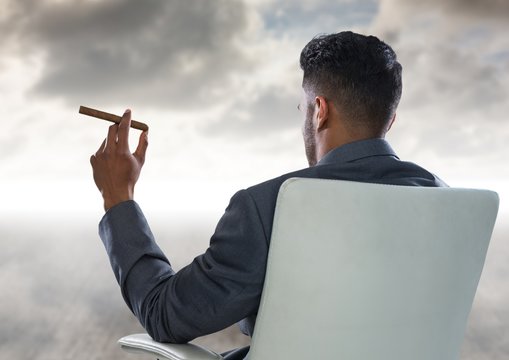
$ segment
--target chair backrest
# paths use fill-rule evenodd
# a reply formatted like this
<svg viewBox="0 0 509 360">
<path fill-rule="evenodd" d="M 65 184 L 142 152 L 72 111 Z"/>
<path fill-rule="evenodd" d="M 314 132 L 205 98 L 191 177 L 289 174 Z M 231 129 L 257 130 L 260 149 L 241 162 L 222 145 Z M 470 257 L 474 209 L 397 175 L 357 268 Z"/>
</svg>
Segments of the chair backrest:
<svg viewBox="0 0 509 360">
<path fill-rule="evenodd" d="M 498 208 L 498 195 L 492 191 L 468 189 L 414 187 L 371 184 L 334 180 L 302 179 L 293 178 L 286 181 L 281 187 L 277 202 L 268 260 L 266 277 L 250 353 L 249 360 L 285 359 L 396 360 L 449 360 L 458 358 L 467 320 L 484 263 Z"/>
</svg>

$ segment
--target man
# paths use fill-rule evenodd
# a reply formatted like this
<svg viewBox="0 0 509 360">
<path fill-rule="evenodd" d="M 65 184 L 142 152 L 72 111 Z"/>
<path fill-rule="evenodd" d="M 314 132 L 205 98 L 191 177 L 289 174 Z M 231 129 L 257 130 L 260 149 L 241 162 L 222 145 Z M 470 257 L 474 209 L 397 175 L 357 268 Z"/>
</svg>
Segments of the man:
<svg viewBox="0 0 509 360">
<path fill-rule="evenodd" d="M 103 196 L 106 213 L 99 226 L 100 232 L 125 301 L 147 331 L 155 340 L 166 342 L 186 342 L 203 335 L 215 332 L 239 321 L 243 332 L 252 335 L 263 285 L 276 199 L 280 185 L 290 177 L 320 178 L 415 186 L 445 186 L 442 182 L 431 173 L 412 163 L 401 161 L 383 138 L 394 122 L 396 110 L 401 94 L 401 67 L 393 50 L 375 37 L 346 32 L 316 37 L 310 41 L 301 52 L 300 62 L 303 73 L 303 97 L 299 106 L 304 115 L 303 134 L 306 154 L 310 167 L 273 179 L 238 192 L 233 196 L 210 241 L 210 247 L 189 265 L 175 274 L 168 260 L 156 244 L 140 208 L 133 200 L 133 191 L 145 158 L 147 146 L 147 133 L 142 133 L 136 151 L 131 155 L 127 142 L 131 115 L 127 110 L 120 124 L 111 126 L 106 139 L 91 160 L 95 181 Z M 246 351 L 237 352 L 237 358 L 243 358 Z"/>
</svg>

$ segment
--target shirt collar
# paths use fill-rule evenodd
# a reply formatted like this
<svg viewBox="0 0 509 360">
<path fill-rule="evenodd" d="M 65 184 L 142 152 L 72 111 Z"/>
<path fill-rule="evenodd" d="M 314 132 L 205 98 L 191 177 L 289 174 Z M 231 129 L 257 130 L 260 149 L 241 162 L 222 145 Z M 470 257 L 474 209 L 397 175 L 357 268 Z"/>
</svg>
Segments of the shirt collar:
<svg viewBox="0 0 509 360">
<path fill-rule="evenodd" d="M 317 165 L 324 165 L 336 163 L 343 163 L 352 161 L 367 157 L 388 155 L 398 158 L 395 152 L 386 140 L 379 138 L 362 140 L 346 144 L 338 147 L 330 151 L 324 155 Z"/>
</svg>

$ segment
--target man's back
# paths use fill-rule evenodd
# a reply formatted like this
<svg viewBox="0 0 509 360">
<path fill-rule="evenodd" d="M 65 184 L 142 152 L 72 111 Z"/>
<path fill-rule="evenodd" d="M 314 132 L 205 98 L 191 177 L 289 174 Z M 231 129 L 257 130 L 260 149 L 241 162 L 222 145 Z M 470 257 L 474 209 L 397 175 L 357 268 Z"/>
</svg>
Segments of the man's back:
<svg viewBox="0 0 509 360">
<path fill-rule="evenodd" d="M 164 255 L 155 244 L 141 211 L 134 202 L 126 202 L 108 212 L 102 220 L 100 231 L 125 299 L 151 336 L 160 341 L 173 342 L 187 342 L 197 337 L 217 331 L 243 319 L 241 326 L 244 333 L 252 335 L 262 290 L 275 206 L 280 185 L 289 177 L 299 177 L 333 179 L 412 186 L 444 186 L 440 179 L 417 165 L 399 160 L 386 141 L 381 139 L 373 139 L 344 145 L 330 152 L 316 166 L 293 172 L 240 191 L 233 196 L 210 241 L 210 246 L 205 253 L 195 258 L 193 262 L 177 273 L 173 272 Z M 122 238 L 125 244 L 137 243 L 124 249 L 114 238 Z M 126 227 L 125 219 L 129 219 L 134 226 Z M 142 234 L 136 229 L 145 229 Z M 146 241 L 138 241 L 145 236 Z"/>
<path fill-rule="evenodd" d="M 246 191 L 252 199 L 258 212 L 268 248 L 272 231 L 273 220 L 277 196 L 281 184 L 290 177 L 333 179 L 397 185 L 420 186 L 427 186 L 434 187 L 447 185 L 433 174 L 413 163 L 401 161 L 387 142 L 381 138 L 355 142 L 335 149 L 330 152 L 315 166 L 289 173 L 246 189 Z M 252 315 L 240 323 L 243 332 L 252 336 L 254 327 L 256 316 Z M 258 255 L 261 259 L 266 259 L 267 253 Z M 263 268 L 263 276 L 265 272 L 265 262 L 259 267 Z M 256 293 L 261 294 L 261 289 L 255 289 Z M 257 248 L 264 248 L 260 244 Z"/>
</svg>

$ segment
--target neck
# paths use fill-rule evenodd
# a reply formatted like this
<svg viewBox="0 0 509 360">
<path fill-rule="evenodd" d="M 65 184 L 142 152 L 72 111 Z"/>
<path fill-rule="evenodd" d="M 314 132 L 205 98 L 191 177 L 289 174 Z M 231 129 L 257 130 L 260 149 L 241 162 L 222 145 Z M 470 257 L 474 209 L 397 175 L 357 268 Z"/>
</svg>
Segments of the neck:
<svg viewBox="0 0 509 360">
<path fill-rule="evenodd" d="M 358 141 L 371 139 L 378 138 L 384 138 L 385 134 L 379 134 L 375 135 L 371 134 L 357 134 L 353 137 L 351 134 L 347 134 L 335 131 L 336 132 L 330 132 L 330 135 L 324 137 L 323 141 L 318 140 L 317 145 L 317 162 L 330 151 L 341 146 Z M 341 134 L 345 134 L 347 136 L 341 136 Z"/>
</svg>

